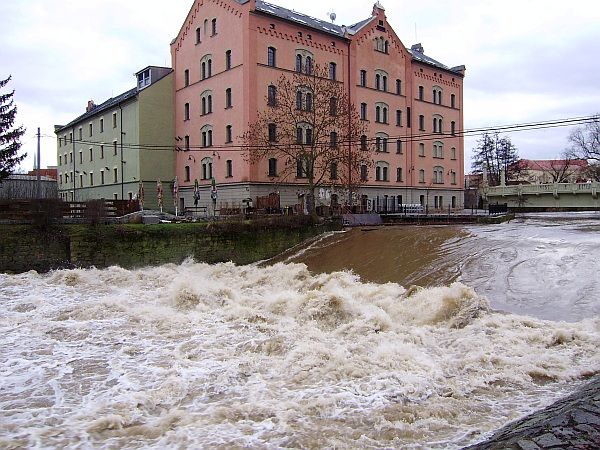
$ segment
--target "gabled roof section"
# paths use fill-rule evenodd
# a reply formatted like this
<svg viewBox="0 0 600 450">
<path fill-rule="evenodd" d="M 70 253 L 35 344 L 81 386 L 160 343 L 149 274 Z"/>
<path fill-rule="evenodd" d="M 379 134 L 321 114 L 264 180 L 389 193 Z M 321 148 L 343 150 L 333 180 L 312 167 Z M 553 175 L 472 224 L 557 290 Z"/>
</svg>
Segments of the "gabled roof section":
<svg viewBox="0 0 600 450">
<path fill-rule="evenodd" d="M 256 0 L 256 10 L 263 13 L 281 18 L 282 19 L 306 26 L 325 33 L 334 35 L 338 37 L 344 37 L 346 28 L 332 23 L 314 18 L 298 12 L 265 2 L 261 0 Z"/>
<path fill-rule="evenodd" d="M 115 97 L 111 98 L 107 100 L 103 103 L 94 107 L 94 108 L 78 117 L 66 125 L 55 129 L 55 133 L 58 133 L 75 125 L 85 120 L 90 117 L 95 116 L 107 110 L 112 108 L 117 105 L 133 98 L 137 96 L 138 91 L 137 87 L 136 87 Z"/>
</svg>

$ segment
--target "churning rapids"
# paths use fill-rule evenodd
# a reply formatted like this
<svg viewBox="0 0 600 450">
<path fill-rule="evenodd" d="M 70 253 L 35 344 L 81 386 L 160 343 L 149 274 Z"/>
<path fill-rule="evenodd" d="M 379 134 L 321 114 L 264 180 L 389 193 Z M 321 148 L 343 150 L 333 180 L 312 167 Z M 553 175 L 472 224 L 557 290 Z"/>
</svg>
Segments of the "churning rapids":
<svg viewBox="0 0 600 450">
<path fill-rule="evenodd" d="M 317 252 L 325 259 L 343 242 L 348 251 L 360 243 L 348 240 L 353 232 L 331 237 L 295 256 L 308 262 L 280 262 L 262 266 L 209 265 L 190 262 L 131 271 L 114 267 L 103 270 L 63 270 L 45 274 L 0 275 L 0 348 L 0 448 L 264 448 L 458 448 L 481 439 L 502 425 L 572 391 L 584 379 L 600 371 L 600 319 L 598 315 L 599 228 L 597 220 L 562 221 L 540 216 L 496 226 L 443 229 L 413 256 L 422 262 L 393 281 L 383 282 L 358 275 L 362 270 L 321 272 L 309 263 Z M 364 232 L 368 246 L 373 238 L 392 248 L 394 233 L 411 233 L 412 227 Z M 404 252 L 384 263 L 363 250 L 363 258 L 379 265 L 378 276 L 412 258 Z M 439 286 L 404 289 L 417 279 L 432 280 L 439 271 Z M 556 309 L 570 311 L 567 322 L 546 320 Z M 469 245 L 460 242 L 476 242 L 478 250 L 467 256 Z M 430 233 L 430 228 L 419 228 L 418 234 Z M 526 307 L 517 315 L 515 305 Z"/>
</svg>

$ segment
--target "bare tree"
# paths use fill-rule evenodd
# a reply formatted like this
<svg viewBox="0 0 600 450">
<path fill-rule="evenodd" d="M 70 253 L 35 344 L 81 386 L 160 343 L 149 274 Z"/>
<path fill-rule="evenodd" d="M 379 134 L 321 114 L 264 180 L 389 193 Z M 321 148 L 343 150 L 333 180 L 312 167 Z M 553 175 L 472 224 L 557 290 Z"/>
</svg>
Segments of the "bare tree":
<svg viewBox="0 0 600 450">
<path fill-rule="evenodd" d="M 583 173 L 583 174 L 587 179 L 592 181 L 599 182 L 600 180 L 600 163 L 597 163 L 593 164 L 589 164 L 587 168 Z"/>
<path fill-rule="evenodd" d="M 569 140 L 571 144 L 571 151 L 580 158 L 588 160 L 592 160 L 600 162 L 600 115 L 596 115 L 592 121 L 587 123 L 584 125 L 573 130 L 569 137 Z"/>
<path fill-rule="evenodd" d="M 581 166 L 579 164 L 580 160 L 574 156 L 572 152 L 568 151 L 564 151 L 561 156 L 561 159 L 553 160 L 550 163 L 550 167 L 548 171 L 553 183 L 568 183 L 575 174 L 581 170 Z"/>
<path fill-rule="evenodd" d="M 477 146 L 474 150 L 472 165 L 474 173 L 482 173 L 487 170 L 488 181 L 492 186 L 501 184 L 501 173 L 504 172 L 506 179 L 513 178 L 520 169 L 520 165 L 516 163 L 519 161 L 517 148 L 512 143 L 509 137 L 502 137 L 497 133 L 485 133 L 477 142 Z"/>
<path fill-rule="evenodd" d="M 334 74 L 315 65 L 293 75 L 283 75 L 269 87 L 266 99 L 268 105 L 249 126 L 248 130 L 242 137 L 247 149 L 246 157 L 250 163 L 255 164 L 270 159 L 269 176 L 274 181 L 283 182 L 292 179 L 305 185 L 308 193 L 308 210 L 314 215 L 315 190 L 321 187 L 342 187 L 348 190 L 347 194 L 349 198 L 359 185 L 366 180 L 365 172 L 372 166 L 372 146 L 366 136 L 367 125 L 360 118 L 354 106 L 350 102 L 343 84 L 335 80 Z"/>
</svg>

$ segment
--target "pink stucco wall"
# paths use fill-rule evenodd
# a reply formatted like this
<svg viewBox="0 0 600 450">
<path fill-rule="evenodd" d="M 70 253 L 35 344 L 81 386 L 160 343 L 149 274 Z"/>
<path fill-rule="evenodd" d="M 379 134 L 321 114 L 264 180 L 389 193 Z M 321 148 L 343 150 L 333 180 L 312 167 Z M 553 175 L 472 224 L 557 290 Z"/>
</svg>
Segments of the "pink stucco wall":
<svg viewBox="0 0 600 450">
<path fill-rule="evenodd" d="M 235 147 L 247 124 L 256 117 L 256 112 L 266 106 L 267 86 L 277 80 L 281 74 L 294 70 L 296 49 L 308 49 L 320 66 L 336 61 L 338 79 L 346 84 L 358 110 L 361 103 L 366 103 L 369 126 L 369 139 L 374 139 L 377 132 L 389 135 L 388 153 L 378 153 L 374 160 L 389 163 L 389 181 L 375 181 L 374 173 L 370 173 L 368 185 L 387 187 L 422 187 L 460 189 L 463 185 L 464 146 L 462 137 L 450 135 L 450 124 L 454 120 L 457 133 L 463 129 L 462 74 L 439 68 L 414 60 L 387 21 L 383 9 L 374 7 L 372 21 L 347 40 L 255 11 L 254 0 L 242 6 L 233 0 L 196 0 L 171 47 L 172 62 L 175 73 L 175 137 L 190 136 L 191 151 L 178 152 L 176 172 L 182 186 L 193 185 L 195 177 L 203 184 L 209 184 L 210 180 L 202 180 L 200 163 L 204 157 L 213 157 L 213 174 L 219 183 L 269 182 L 266 161 L 251 167 L 244 159 L 241 150 Z M 213 125 L 213 148 L 199 149 L 201 142 L 200 130 L 206 125 Z M 200 95 L 207 90 L 212 91 L 213 113 L 200 115 Z M 375 123 L 375 105 L 378 101 L 388 105 L 388 123 Z M 212 55 L 212 76 L 201 81 L 200 62 L 207 55 Z M 387 72 L 388 92 L 375 89 L 375 70 Z M 267 49 L 271 46 L 277 48 L 277 68 L 267 67 Z M 433 115 L 441 115 L 444 134 L 433 135 Z M 433 184 L 431 175 L 435 166 L 443 167 L 443 183 Z M 382 36 L 389 44 L 388 54 L 375 50 L 375 40 Z M 433 143 L 440 141 L 443 145 L 442 159 L 433 156 Z M 434 86 L 442 91 L 442 104 L 434 104 L 432 93 Z M 229 87 L 232 92 L 232 108 L 225 109 L 225 91 Z M 232 125 L 233 143 L 225 144 L 225 128 Z M 229 50 L 232 56 L 232 68 L 225 71 L 225 53 Z M 232 161 L 233 177 L 225 178 L 227 159 Z M 360 70 L 367 71 L 366 86 L 360 86 Z M 396 153 L 396 139 L 403 140 L 403 153 Z M 184 120 L 185 102 L 190 104 L 190 120 Z M 402 110 L 402 126 L 396 125 L 396 110 Z M 396 181 L 397 167 L 403 168 L 403 181 Z M 215 18 L 217 22 L 217 33 L 212 37 L 211 22 Z M 427 174 L 423 182 L 419 182 L 418 173 L 422 168 Z M 424 115 L 424 130 L 419 130 L 419 115 Z M 425 145 L 425 156 L 419 156 L 419 142 Z M 201 28 L 201 43 L 196 42 L 196 28 Z M 190 166 L 190 181 L 185 180 L 185 166 Z M 407 109 L 411 108 L 411 127 L 407 126 Z M 396 79 L 401 81 L 401 94 L 396 93 Z M 185 87 L 184 74 L 189 69 L 189 85 Z M 419 101 L 419 86 L 423 86 L 424 98 Z M 455 97 L 455 108 L 449 107 L 452 93 Z M 456 150 L 456 159 L 450 158 L 453 146 Z M 456 173 L 455 183 L 451 183 L 451 171 Z M 204 20 L 208 23 L 208 33 L 204 32 Z M 365 11 L 365 18 L 372 11 Z M 178 143 L 183 149 L 183 140 Z"/>
</svg>

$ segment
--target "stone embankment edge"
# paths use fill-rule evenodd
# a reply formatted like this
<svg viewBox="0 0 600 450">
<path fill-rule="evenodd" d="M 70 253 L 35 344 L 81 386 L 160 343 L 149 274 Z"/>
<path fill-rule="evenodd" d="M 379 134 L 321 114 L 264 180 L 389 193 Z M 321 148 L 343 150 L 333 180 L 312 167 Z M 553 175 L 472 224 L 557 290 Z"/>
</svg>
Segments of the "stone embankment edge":
<svg viewBox="0 0 600 450">
<path fill-rule="evenodd" d="M 573 394 L 556 402 L 552 405 L 512 423 L 495 432 L 490 438 L 485 441 L 465 448 L 471 450 L 531 450 L 564 449 L 589 450 L 600 448 L 600 375 L 597 375 Z"/>
<path fill-rule="evenodd" d="M 62 225 L 40 229 L 30 225 L 0 225 L 0 273 L 19 273 L 31 270 L 45 272 L 56 269 L 120 266 L 128 269 L 172 263 L 178 264 L 191 257 L 197 262 L 214 263 L 231 261 L 240 265 L 249 264 L 271 258 L 306 240 L 323 233 L 341 229 L 341 222 L 332 220 L 313 224 L 310 220 L 287 219 L 228 223 L 200 223 L 144 225 L 131 224 L 123 225 Z"/>
</svg>

